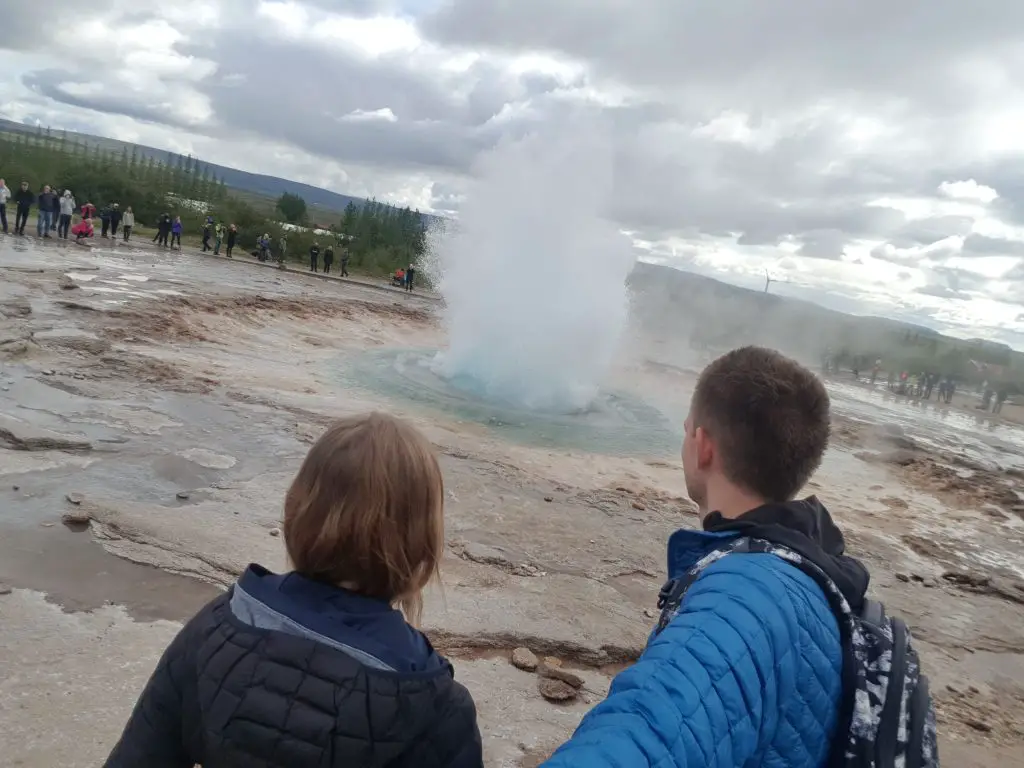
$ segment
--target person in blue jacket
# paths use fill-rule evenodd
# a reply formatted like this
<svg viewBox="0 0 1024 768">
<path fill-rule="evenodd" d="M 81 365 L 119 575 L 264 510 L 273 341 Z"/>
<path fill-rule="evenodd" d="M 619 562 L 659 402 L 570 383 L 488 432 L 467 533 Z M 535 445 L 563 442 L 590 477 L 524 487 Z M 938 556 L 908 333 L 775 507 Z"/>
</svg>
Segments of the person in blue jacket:
<svg viewBox="0 0 1024 768">
<path fill-rule="evenodd" d="M 735 768 L 821 768 L 827 764 L 843 701 L 843 652 L 838 623 L 822 590 L 811 577 L 773 553 L 738 553 L 720 558 L 705 568 L 684 594 L 678 612 L 652 636 L 638 663 L 616 676 L 607 698 L 587 714 L 570 740 L 544 764 L 548 768 Z M 855 612 L 862 606 L 870 577 L 861 563 L 845 555 L 842 534 L 818 499 L 793 500 L 821 462 L 830 432 L 829 397 L 820 380 L 806 368 L 772 350 L 749 346 L 728 353 L 710 364 L 698 379 L 685 426 L 682 460 L 688 493 L 700 510 L 703 531 L 680 530 L 671 535 L 668 545 L 669 578 L 681 577 L 702 558 L 740 535 L 769 539 L 815 561 L 838 586 Z"/>
</svg>

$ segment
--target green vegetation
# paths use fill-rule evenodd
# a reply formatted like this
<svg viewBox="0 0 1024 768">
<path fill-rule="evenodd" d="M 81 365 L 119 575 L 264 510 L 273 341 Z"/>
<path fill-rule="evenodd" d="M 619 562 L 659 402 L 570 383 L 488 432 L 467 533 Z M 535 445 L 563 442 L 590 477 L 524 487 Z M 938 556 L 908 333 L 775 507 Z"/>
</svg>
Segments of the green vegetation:
<svg viewBox="0 0 1024 768">
<path fill-rule="evenodd" d="M 284 194 L 274 207 L 274 200 L 255 200 L 253 195 L 234 193 L 204 162 L 190 156 L 168 153 L 165 160 L 143 158 L 125 148 L 118 153 L 40 127 L 35 133 L 18 131 L 0 133 L 0 176 L 13 191 L 24 180 L 37 195 L 47 183 L 58 193 L 70 188 L 79 207 L 90 202 L 99 210 L 115 201 L 123 209 L 132 206 L 140 232 L 155 225 L 161 213 L 182 217 L 186 242 L 201 232 L 207 214 L 226 224 L 236 224 L 240 232 L 235 253 L 255 250 L 258 237 L 269 234 L 276 249 L 282 235 L 287 236 L 289 259 L 304 263 L 310 246 L 317 241 L 322 249 L 331 238 L 350 252 L 349 268 L 380 276 L 418 260 L 425 248 L 425 223 L 418 212 L 373 201 L 357 206 L 352 203 L 329 233 L 285 227 L 275 218 L 279 211 L 289 223 L 305 221 L 307 210 L 306 202 L 300 196 Z"/>
<path fill-rule="evenodd" d="M 287 222 L 294 224 L 300 224 L 304 222 L 307 214 L 307 208 L 305 200 L 299 196 L 291 194 L 286 192 L 281 195 L 276 204 L 276 208 Z"/>
</svg>

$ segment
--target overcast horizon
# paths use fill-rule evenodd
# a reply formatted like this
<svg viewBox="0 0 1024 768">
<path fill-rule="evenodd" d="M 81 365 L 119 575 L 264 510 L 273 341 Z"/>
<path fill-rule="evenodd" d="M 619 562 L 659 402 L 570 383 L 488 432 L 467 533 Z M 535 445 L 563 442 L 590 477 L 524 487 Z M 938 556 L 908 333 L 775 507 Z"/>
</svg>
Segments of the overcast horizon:
<svg viewBox="0 0 1024 768">
<path fill-rule="evenodd" d="M 611 127 L 616 181 L 609 215 L 633 237 L 640 257 L 749 287 L 763 286 L 766 270 L 774 293 L 807 299 L 844 312 L 894 317 L 962 337 L 990 338 L 1024 348 L 1024 94 L 1014 78 L 1024 51 L 1024 5 L 984 0 L 980 9 L 949 0 L 899 3 L 728 0 L 715 4 L 641 0 L 627 7 L 611 0 L 518 1 L 482 0 L 187 0 L 145 12 L 126 0 L 95 0 L 87 17 L 57 18 L 52 7 L 0 0 L 0 115 L 16 121 L 79 131 L 195 155 L 210 162 L 456 216 L 478 158 L 501 139 L 561 128 L 584 113 Z"/>
</svg>

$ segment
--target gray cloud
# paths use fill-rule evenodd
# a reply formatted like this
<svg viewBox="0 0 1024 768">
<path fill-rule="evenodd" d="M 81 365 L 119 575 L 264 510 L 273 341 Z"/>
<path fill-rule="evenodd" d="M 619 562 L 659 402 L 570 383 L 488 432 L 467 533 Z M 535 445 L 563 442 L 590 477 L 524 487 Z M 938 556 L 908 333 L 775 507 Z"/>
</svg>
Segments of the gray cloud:
<svg viewBox="0 0 1024 768">
<path fill-rule="evenodd" d="M 708 97 L 711 110 L 727 104 L 780 103 L 820 98 L 822 93 L 853 92 L 900 95 L 908 92 L 948 106 L 969 89 L 967 84 L 947 76 L 959 56 L 988 53 L 1003 43 L 1016 41 L 1024 24 L 1024 6 L 1007 1 L 981 15 L 957 0 L 907 0 L 896 5 L 879 0 L 839 0 L 830 3 L 802 0 L 770 5 L 756 0 L 726 0 L 716 3 L 681 3 L 670 0 L 651 0 L 626 7 L 615 0 L 564 0 L 556 4 L 540 0 L 450 0 L 427 19 L 423 28 L 436 40 L 451 44 L 564 52 L 587 61 L 609 76 Z"/>
<path fill-rule="evenodd" d="M 800 255 L 810 258 L 834 260 L 840 260 L 843 254 L 843 250 L 848 239 L 845 233 L 839 230 L 830 229 L 807 232 L 802 237 L 802 243 L 798 252 Z"/>
<path fill-rule="evenodd" d="M 946 215 L 910 221 L 893 231 L 888 238 L 889 242 L 899 248 L 929 245 L 952 236 L 965 236 L 969 234 L 974 221 L 970 216 Z"/>
<path fill-rule="evenodd" d="M 965 256 L 1024 256 L 1024 241 L 1013 241 L 976 234 L 970 234 L 964 241 L 961 253 Z"/>
<path fill-rule="evenodd" d="M 173 103 L 150 103 L 140 102 L 131 96 L 121 95 L 114 91 L 109 91 L 93 96 L 81 96 L 69 92 L 65 86 L 72 84 L 85 84 L 91 81 L 83 81 L 81 77 L 65 70 L 57 69 L 44 69 L 26 73 L 22 79 L 23 83 L 35 93 L 61 103 L 105 113 L 122 115 L 139 120 L 186 128 L 188 123 L 182 121 Z"/>
</svg>

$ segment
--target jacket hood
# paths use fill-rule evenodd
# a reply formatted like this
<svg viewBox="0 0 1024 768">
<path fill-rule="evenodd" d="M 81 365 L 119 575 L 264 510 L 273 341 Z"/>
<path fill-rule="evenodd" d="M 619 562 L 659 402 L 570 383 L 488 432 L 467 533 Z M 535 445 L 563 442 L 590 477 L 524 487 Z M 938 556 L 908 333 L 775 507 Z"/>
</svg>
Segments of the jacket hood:
<svg viewBox="0 0 1024 768">
<path fill-rule="evenodd" d="M 402 613 L 383 601 L 310 579 L 297 573 L 275 574 L 254 563 L 243 574 L 235 589 L 237 600 L 232 599 L 232 608 L 246 615 L 238 617 L 248 623 L 313 639 L 342 651 L 367 666 L 403 673 L 417 673 L 437 670 L 445 664 L 425 636 L 407 623 Z"/>
<path fill-rule="evenodd" d="M 871 578 L 865 566 L 858 560 L 845 554 L 845 538 L 827 510 L 814 495 L 802 500 L 767 504 L 756 508 L 735 519 L 727 519 L 717 512 L 710 513 L 703 521 L 704 531 L 716 534 L 736 533 L 740 535 L 761 538 L 787 547 L 803 555 L 820 567 L 840 589 L 855 613 L 861 608 Z"/>
</svg>

